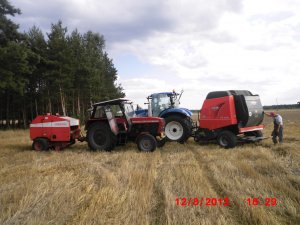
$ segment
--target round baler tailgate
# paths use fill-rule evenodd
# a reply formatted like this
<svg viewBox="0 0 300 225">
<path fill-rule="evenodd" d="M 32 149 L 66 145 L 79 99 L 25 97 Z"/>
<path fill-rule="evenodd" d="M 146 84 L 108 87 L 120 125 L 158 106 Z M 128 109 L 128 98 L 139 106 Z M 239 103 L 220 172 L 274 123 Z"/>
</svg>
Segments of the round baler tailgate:
<svg viewBox="0 0 300 225">
<path fill-rule="evenodd" d="M 235 95 L 234 98 L 237 117 L 238 122 L 240 127 L 249 127 L 256 126 L 262 123 L 264 117 L 263 108 L 260 99 L 258 95 L 247 96 L 243 95 Z"/>
</svg>

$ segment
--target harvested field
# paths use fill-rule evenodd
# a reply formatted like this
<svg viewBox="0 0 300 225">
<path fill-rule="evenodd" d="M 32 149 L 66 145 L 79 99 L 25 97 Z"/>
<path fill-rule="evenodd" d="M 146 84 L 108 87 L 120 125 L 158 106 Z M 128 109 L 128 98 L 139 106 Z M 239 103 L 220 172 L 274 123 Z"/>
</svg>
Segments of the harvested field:
<svg viewBox="0 0 300 225">
<path fill-rule="evenodd" d="M 86 143 L 77 144 L 63 151 L 35 152 L 31 150 L 31 143 L 28 130 L 0 131 L 0 224 L 154 224 L 254 224 L 300 224 L 300 111 L 296 110 L 279 111 L 283 117 L 285 141 L 283 144 L 274 146 L 270 138 L 255 144 L 243 144 L 234 149 L 222 149 L 215 144 L 199 145 L 190 138 L 186 144 L 170 143 L 152 153 L 139 153 L 134 143 L 118 147 L 112 152 L 89 152 Z M 272 128 L 271 120 L 267 118 L 264 122 L 267 126 L 264 132 L 266 136 L 270 135 Z M 186 206 L 181 206 L 186 197 Z M 175 204 L 178 197 L 179 205 Z"/>
</svg>

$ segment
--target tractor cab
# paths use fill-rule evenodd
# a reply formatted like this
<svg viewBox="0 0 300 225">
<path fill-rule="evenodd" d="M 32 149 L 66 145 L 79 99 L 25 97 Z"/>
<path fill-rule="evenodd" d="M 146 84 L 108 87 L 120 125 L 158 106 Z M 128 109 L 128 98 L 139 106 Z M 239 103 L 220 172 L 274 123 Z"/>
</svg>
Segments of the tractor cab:
<svg viewBox="0 0 300 225">
<path fill-rule="evenodd" d="M 122 98 L 118 99 L 107 101 L 96 103 L 93 106 L 93 107 L 90 120 L 88 122 L 92 123 L 93 121 L 98 120 L 102 120 L 106 121 L 107 120 L 110 127 L 112 131 L 115 135 L 117 135 L 121 132 L 127 132 L 131 127 L 132 122 L 131 119 L 132 118 L 136 116 L 135 113 L 132 103 L 128 100 Z"/>
<path fill-rule="evenodd" d="M 160 93 L 156 93 L 151 95 L 147 97 L 149 106 L 148 107 L 148 113 L 152 114 L 152 116 L 158 116 L 165 110 L 172 108 L 178 108 L 180 103 L 179 101 L 182 93 L 181 94 L 174 92 L 164 92 Z"/>
<path fill-rule="evenodd" d="M 117 100 L 113 100 L 96 103 L 94 104 L 92 109 L 91 110 L 91 119 L 99 119 L 107 117 L 107 112 L 109 112 L 110 111 L 113 116 L 116 117 L 125 117 L 125 115 L 132 117 L 134 116 L 134 111 L 132 105 L 130 101 L 126 99 L 115 99 Z"/>
</svg>

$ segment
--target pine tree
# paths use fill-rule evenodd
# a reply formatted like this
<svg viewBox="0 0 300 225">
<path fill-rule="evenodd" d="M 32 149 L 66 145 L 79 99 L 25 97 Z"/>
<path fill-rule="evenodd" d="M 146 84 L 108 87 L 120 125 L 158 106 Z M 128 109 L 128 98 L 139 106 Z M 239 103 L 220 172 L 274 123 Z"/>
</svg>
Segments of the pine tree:
<svg viewBox="0 0 300 225">
<path fill-rule="evenodd" d="M 76 29 L 69 35 L 66 27 L 63 26 L 61 21 L 51 25 L 51 30 L 47 35 L 47 42 L 40 28 L 34 26 L 27 33 L 23 34 L 18 32 L 18 25 L 9 20 L 7 16 L 14 16 L 20 14 L 20 10 L 15 8 L 6 0 L 0 0 L 0 120 L 7 120 L 7 125 L 10 120 L 22 120 L 24 128 L 28 123 L 26 122 L 33 119 L 37 114 L 52 113 L 58 112 L 65 115 L 75 116 L 83 120 L 90 103 L 124 96 L 123 90 L 120 84 L 116 84 L 117 78 L 117 71 L 108 55 L 105 51 L 105 41 L 103 36 L 97 33 L 90 31 L 82 35 Z"/>
<path fill-rule="evenodd" d="M 24 97 L 26 86 L 28 82 L 27 75 L 34 69 L 29 65 L 29 61 L 32 57 L 32 53 L 26 46 L 24 42 L 24 36 L 17 31 L 18 25 L 15 24 L 7 18 L 8 15 L 13 16 L 20 13 L 20 10 L 13 7 L 5 0 L 1 0 L 0 3 L 0 70 L 1 77 L 0 78 L 1 98 L 6 99 L 1 103 L 6 106 L 1 109 L 5 108 L 6 112 L 0 114 L 3 116 L 4 114 L 8 125 L 10 119 L 13 119 L 22 115 L 23 121 L 25 126 L 26 111 L 24 101 L 20 101 Z"/>
</svg>

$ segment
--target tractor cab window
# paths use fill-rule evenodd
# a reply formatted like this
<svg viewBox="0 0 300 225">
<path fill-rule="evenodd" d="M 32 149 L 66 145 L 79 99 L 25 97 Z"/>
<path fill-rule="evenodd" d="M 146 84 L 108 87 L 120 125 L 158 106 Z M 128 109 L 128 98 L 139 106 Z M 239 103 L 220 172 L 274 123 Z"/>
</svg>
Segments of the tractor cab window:
<svg viewBox="0 0 300 225">
<path fill-rule="evenodd" d="M 104 118 L 108 117 L 106 115 L 104 106 L 97 106 L 97 107 L 94 114 L 94 118 L 97 119 L 102 118 Z M 112 116 L 117 117 L 122 117 L 123 115 L 123 114 L 119 105 L 111 105 L 110 108 L 110 110 L 112 114 Z"/>
<path fill-rule="evenodd" d="M 177 94 L 175 94 L 171 96 L 171 98 L 172 104 L 174 108 L 178 108 L 180 104 L 178 97 L 177 99 Z"/>
<path fill-rule="evenodd" d="M 111 106 L 111 111 L 114 117 L 122 117 L 123 115 L 122 111 L 119 105 L 111 105 L 110 108 Z"/>
<path fill-rule="evenodd" d="M 172 104 L 171 101 L 170 97 L 166 94 L 157 94 L 159 95 L 152 96 L 151 104 L 152 106 L 152 110 L 153 116 L 157 116 L 164 110 L 170 108 Z"/>
<path fill-rule="evenodd" d="M 128 116 L 130 118 L 135 117 L 135 113 L 133 105 L 129 103 L 125 103 L 124 105 L 124 109 L 126 116 Z"/>
<path fill-rule="evenodd" d="M 94 118 L 102 118 L 106 117 L 105 114 L 105 112 L 103 106 L 97 106 L 97 107 L 94 114 Z"/>
</svg>

